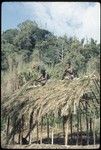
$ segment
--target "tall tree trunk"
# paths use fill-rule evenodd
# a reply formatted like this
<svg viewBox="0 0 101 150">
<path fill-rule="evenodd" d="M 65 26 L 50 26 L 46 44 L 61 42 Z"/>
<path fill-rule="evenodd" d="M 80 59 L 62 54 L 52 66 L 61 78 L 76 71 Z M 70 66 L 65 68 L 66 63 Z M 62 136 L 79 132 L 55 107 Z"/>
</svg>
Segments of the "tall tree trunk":
<svg viewBox="0 0 101 150">
<path fill-rule="evenodd" d="M 40 139 L 40 144 L 42 144 L 42 138 L 43 126 L 43 118 L 42 116 L 41 122 L 41 126 Z"/>
<path fill-rule="evenodd" d="M 9 140 L 9 133 L 10 121 L 10 117 L 8 117 L 7 120 L 7 127 L 6 138 L 7 136 L 6 140 L 6 144 L 8 144 Z"/>
</svg>

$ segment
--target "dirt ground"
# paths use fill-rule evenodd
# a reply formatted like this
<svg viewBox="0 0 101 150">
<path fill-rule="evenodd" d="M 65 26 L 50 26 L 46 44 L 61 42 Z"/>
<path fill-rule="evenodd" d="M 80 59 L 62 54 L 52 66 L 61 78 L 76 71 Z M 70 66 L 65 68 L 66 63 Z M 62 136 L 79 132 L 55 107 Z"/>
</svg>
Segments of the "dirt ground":
<svg viewBox="0 0 101 150">
<path fill-rule="evenodd" d="M 100 145 L 94 145 L 80 146 L 73 146 L 69 145 L 67 146 L 63 145 L 59 145 L 53 144 L 55 145 L 49 144 L 33 144 L 25 145 L 21 145 L 15 144 L 17 145 L 11 145 L 3 146 L 2 144 L 2 148 L 12 149 L 16 149 L 14 148 L 19 149 L 99 149 L 100 147 Z"/>
</svg>

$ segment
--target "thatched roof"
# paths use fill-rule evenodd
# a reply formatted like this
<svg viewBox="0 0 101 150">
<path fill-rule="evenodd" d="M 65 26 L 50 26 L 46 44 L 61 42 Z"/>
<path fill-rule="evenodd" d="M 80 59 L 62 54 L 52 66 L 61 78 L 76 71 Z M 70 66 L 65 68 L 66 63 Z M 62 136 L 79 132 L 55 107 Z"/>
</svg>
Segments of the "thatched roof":
<svg viewBox="0 0 101 150">
<path fill-rule="evenodd" d="M 46 85 L 38 87 L 33 87 L 32 89 L 28 89 L 28 87 L 32 81 L 31 81 L 25 85 L 19 90 L 15 93 L 9 97 L 2 100 L 2 116 L 6 116 L 10 115 L 13 118 L 17 117 L 20 118 L 22 114 L 25 114 L 26 117 L 29 116 L 32 111 L 35 113 L 33 113 L 34 117 L 36 117 L 40 120 L 42 116 L 46 116 L 44 115 L 53 113 L 55 114 L 59 111 L 57 110 L 61 110 L 61 116 L 69 114 L 68 113 L 70 107 L 72 111 L 73 109 L 73 107 L 74 101 L 77 107 L 84 93 L 87 93 L 87 91 L 91 91 L 92 88 L 95 84 L 95 80 L 99 80 L 99 77 L 93 74 L 91 75 L 85 76 L 82 78 L 75 78 L 75 79 L 70 81 L 62 80 L 50 80 Z M 92 108 L 92 103 L 90 107 Z"/>
</svg>

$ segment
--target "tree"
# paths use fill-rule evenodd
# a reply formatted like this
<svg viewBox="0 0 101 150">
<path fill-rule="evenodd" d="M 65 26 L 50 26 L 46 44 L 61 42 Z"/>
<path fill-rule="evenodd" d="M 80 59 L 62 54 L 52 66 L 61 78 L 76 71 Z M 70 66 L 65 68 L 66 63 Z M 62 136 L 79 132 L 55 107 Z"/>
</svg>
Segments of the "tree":
<svg viewBox="0 0 101 150">
<path fill-rule="evenodd" d="M 31 50 L 35 45 L 35 38 L 33 37 L 32 39 L 32 33 L 36 31 L 37 27 L 37 24 L 36 23 L 29 20 L 26 20 L 26 21 L 18 25 L 18 34 L 15 38 L 15 40 L 14 44 L 18 47 L 20 48 L 18 49 L 27 49 Z"/>
<path fill-rule="evenodd" d="M 17 29 L 10 29 L 5 31 L 4 31 L 2 35 L 3 37 L 3 41 L 4 39 L 7 43 L 14 44 L 14 39 L 16 35 L 17 37 L 18 31 Z"/>
</svg>

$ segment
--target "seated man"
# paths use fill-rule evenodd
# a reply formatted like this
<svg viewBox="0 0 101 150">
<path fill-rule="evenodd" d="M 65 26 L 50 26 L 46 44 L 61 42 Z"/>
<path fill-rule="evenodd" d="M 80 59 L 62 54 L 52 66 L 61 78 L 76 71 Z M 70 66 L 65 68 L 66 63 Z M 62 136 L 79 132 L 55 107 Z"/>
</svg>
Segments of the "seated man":
<svg viewBox="0 0 101 150">
<path fill-rule="evenodd" d="M 50 78 L 48 74 L 47 74 L 45 69 L 41 69 L 41 76 L 35 81 L 37 82 L 36 85 L 38 82 L 41 83 L 42 86 L 46 84 L 47 80 Z"/>
<path fill-rule="evenodd" d="M 71 63 L 68 63 L 68 67 L 67 65 L 66 68 L 62 77 L 62 80 L 65 79 L 73 80 L 76 75 L 76 71 L 71 67 Z"/>
</svg>

